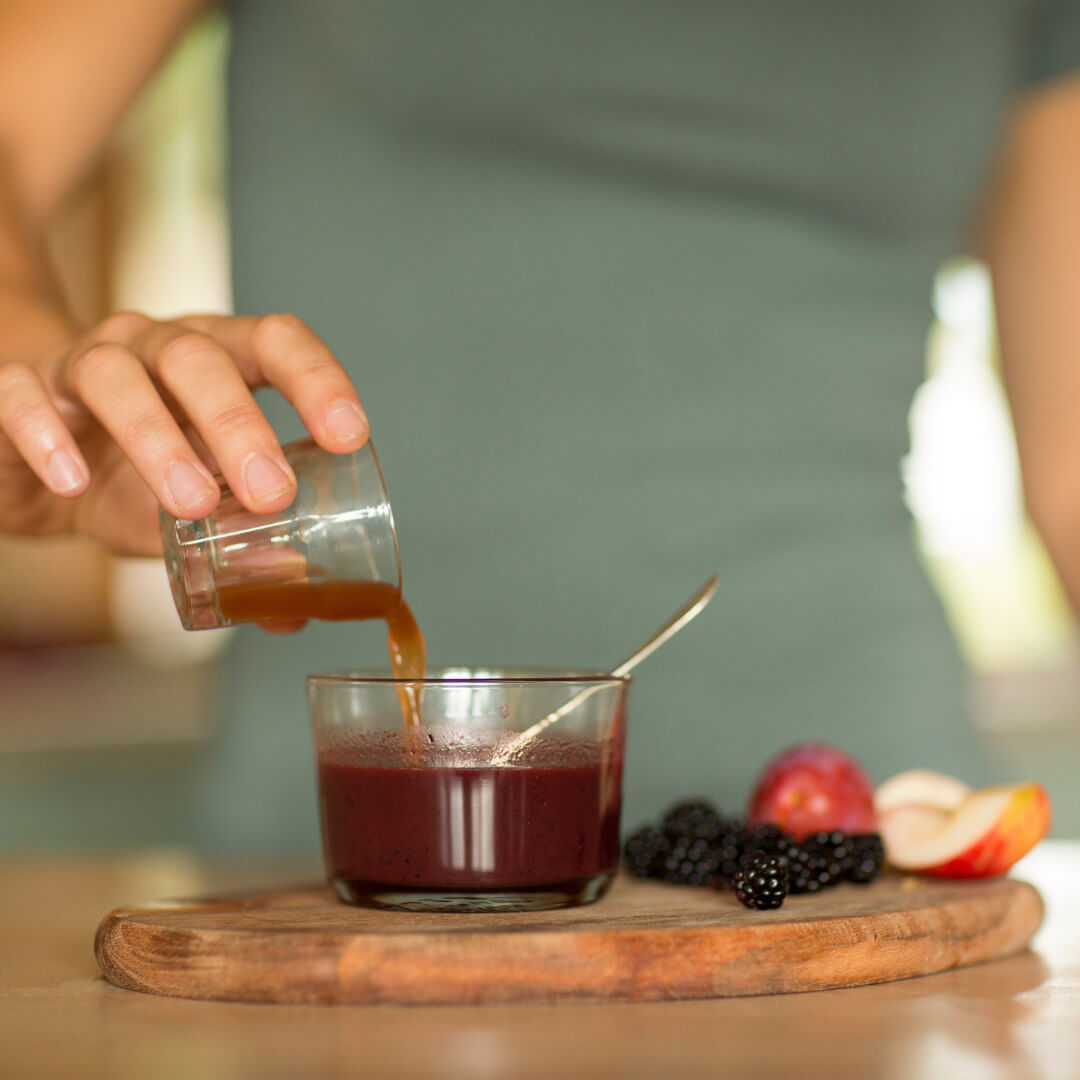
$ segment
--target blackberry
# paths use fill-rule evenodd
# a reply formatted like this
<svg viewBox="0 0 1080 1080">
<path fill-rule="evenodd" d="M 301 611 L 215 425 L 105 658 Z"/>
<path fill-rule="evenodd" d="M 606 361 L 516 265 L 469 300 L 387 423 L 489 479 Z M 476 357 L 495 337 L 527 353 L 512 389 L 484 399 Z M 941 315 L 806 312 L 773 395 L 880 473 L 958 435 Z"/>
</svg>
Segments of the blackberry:
<svg viewBox="0 0 1080 1080">
<path fill-rule="evenodd" d="M 721 834 L 715 845 L 718 858 L 718 875 L 729 881 L 739 867 L 743 857 L 745 848 L 745 833 L 742 827 L 729 829 Z"/>
<path fill-rule="evenodd" d="M 849 854 L 846 846 L 837 848 L 820 843 L 813 838 L 808 838 L 798 844 L 792 843 L 781 856 L 787 864 L 789 875 L 789 890 L 791 894 L 815 893 L 840 882 L 847 871 Z"/>
<path fill-rule="evenodd" d="M 811 838 L 803 842 L 802 847 L 809 853 L 809 866 L 815 878 L 822 888 L 833 886 L 843 879 L 847 871 L 848 865 L 846 861 L 848 854 L 847 848 L 840 848 L 818 842 Z"/>
<path fill-rule="evenodd" d="M 659 857 L 656 875 L 666 882 L 674 884 L 702 886 L 710 884 L 717 875 L 720 867 L 720 858 L 717 848 L 704 837 L 683 837 L 669 840 L 670 845 L 665 854 Z"/>
<path fill-rule="evenodd" d="M 835 849 L 843 847 L 848 843 L 848 836 L 844 832 L 837 830 L 832 831 L 819 831 L 806 838 L 806 841 L 820 848 Z"/>
<path fill-rule="evenodd" d="M 793 895 L 813 893 L 819 892 L 823 886 L 819 878 L 821 858 L 799 845 L 793 845 L 784 853 L 789 875 L 789 892 Z"/>
<path fill-rule="evenodd" d="M 811 845 L 827 856 L 830 863 L 839 869 L 833 873 L 837 880 L 846 878 L 853 865 L 853 850 L 851 837 L 841 831 L 818 832 L 810 840 Z"/>
<path fill-rule="evenodd" d="M 683 837 L 716 840 L 724 829 L 725 823 L 717 808 L 708 800 L 700 799 L 693 799 L 675 805 L 668 810 L 661 822 L 661 829 L 673 839 Z"/>
<path fill-rule="evenodd" d="M 757 853 L 772 855 L 783 855 L 789 847 L 794 844 L 794 837 L 774 824 L 761 824 L 746 832 L 744 847 L 746 854 Z"/>
<path fill-rule="evenodd" d="M 738 900 L 746 907 L 761 910 L 780 908 L 788 892 L 789 879 L 787 865 L 782 857 L 759 854 L 750 857 L 733 875 L 732 886 Z"/>
<path fill-rule="evenodd" d="M 821 854 L 833 867 L 833 873 L 841 878 L 845 876 L 852 864 L 853 858 L 853 846 L 851 836 L 840 831 L 820 832 L 808 838 L 804 842 L 809 848 Z"/>
<path fill-rule="evenodd" d="M 795 895 L 811 892 L 818 892 L 836 883 L 838 876 L 838 869 L 827 856 L 819 850 L 798 845 L 794 845 L 786 850 L 782 857 L 787 862 L 788 891 Z"/>
<path fill-rule="evenodd" d="M 849 865 L 846 874 L 847 880 L 859 884 L 865 884 L 874 880 L 880 873 L 884 863 L 884 849 L 882 840 L 879 834 L 871 833 L 869 834 L 857 834 L 850 837 L 851 852 Z"/>
<path fill-rule="evenodd" d="M 646 878 L 658 876 L 657 872 L 659 860 L 669 851 L 670 842 L 665 834 L 658 828 L 646 825 L 636 830 L 626 841 L 624 847 L 624 859 L 630 873 L 635 877 Z"/>
</svg>

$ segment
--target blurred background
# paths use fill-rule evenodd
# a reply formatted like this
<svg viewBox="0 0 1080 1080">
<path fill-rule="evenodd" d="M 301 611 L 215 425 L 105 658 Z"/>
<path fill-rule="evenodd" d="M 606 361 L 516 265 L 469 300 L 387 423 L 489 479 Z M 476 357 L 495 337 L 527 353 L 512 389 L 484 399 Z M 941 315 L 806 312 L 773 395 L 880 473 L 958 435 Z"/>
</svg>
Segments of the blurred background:
<svg viewBox="0 0 1080 1080">
<path fill-rule="evenodd" d="M 185 634 L 179 626 L 159 562 L 109 559 L 91 543 L 68 539 L 31 543 L 2 539 L 0 551 L 0 850 L 36 849 L 63 836 L 68 847 L 108 848 L 109 822 L 72 820 L 71 810 L 87 777 L 109 775 L 134 786 L 147 835 L 167 844 L 179 828 L 167 818 L 176 808 L 155 804 L 155 785 L 213 744 L 211 697 L 228 632 Z M 1080 652 L 1072 620 L 1053 570 L 1023 512 L 1014 443 L 997 369 L 992 298 L 985 269 L 959 252 L 939 269 L 926 348 L 926 379 L 911 404 L 911 454 L 899 463 L 917 544 L 970 666 L 970 724 L 999 757 L 1012 761 L 1013 772 L 1043 780 L 1054 793 L 1057 835 L 1080 834 L 1080 801 L 1069 767 L 1080 741 Z M 224 77 L 229 35 L 225 17 L 215 14 L 195 27 L 128 117 L 104 165 L 51 238 L 73 307 L 89 320 L 117 308 L 135 308 L 160 317 L 188 310 L 230 310 L 224 176 Z M 52 566 L 49 588 L 42 589 L 32 570 Z M 101 587 L 108 588 L 108 623 L 99 617 Z M 104 587 L 101 576 L 86 571 L 107 562 Z M 20 611 L 18 634 L 11 615 Z"/>
</svg>

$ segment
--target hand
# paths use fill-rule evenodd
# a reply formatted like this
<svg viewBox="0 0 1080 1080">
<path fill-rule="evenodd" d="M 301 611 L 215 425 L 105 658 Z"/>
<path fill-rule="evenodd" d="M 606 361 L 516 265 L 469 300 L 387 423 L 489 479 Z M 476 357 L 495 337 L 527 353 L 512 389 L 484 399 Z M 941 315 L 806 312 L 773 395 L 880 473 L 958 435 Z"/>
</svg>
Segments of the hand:
<svg viewBox="0 0 1080 1080">
<path fill-rule="evenodd" d="M 200 315 L 159 322 L 137 313 L 118 313 L 62 348 L 26 362 L 0 362 L 0 533 L 27 535 L 77 531 L 96 537 L 119 554 L 160 554 L 157 503 L 179 518 L 197 519 L 211 513 L 220 497 L 209 467 L 217 468 L 246 508 L 267 514 L 287 506 L 295 496 L 295 479 L 271 427 L 252 396 L 253 389 L 272 385 L 291 403 L 318 444 L 331 452 L 352 452 L 366 443 L 370 427 L 350 378 L 318 336 L 293 315 L 234 317 Z"/>
</svg>

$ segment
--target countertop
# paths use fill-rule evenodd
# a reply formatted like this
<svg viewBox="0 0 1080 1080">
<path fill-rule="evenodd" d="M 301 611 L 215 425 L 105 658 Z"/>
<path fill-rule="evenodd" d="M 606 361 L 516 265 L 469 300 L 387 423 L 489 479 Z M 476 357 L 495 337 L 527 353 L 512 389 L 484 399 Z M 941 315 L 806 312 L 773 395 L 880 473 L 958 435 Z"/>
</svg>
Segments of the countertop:
<svg viewBox="0 0 1080 1080">
<path fill-rule="evenodd" d="M 312 866 L 218 866 L 172 851 L 111 858 L 10 859 L 0 864 L 0 1077 L 112 1077 L 229 1080 L 234 1077 L 519 1078 L 830 1077 L 877 1077 L 901 1080 L 1080 1077 L 1080 843 L 1045 842 L 1016 869 L 1042 890 L 1048 915 L 1031 951 L 1007 960 L 917 979 L 863 988 L 785 996 L 658 1004 L 408 1008 L 302 1007 L 207 1003 L 141 995 L 113 988 L 98 974 L 92 951 L 96 923 L 112 908 L 154 898 L 308 881 L 318 873 Z"/>
</svg>

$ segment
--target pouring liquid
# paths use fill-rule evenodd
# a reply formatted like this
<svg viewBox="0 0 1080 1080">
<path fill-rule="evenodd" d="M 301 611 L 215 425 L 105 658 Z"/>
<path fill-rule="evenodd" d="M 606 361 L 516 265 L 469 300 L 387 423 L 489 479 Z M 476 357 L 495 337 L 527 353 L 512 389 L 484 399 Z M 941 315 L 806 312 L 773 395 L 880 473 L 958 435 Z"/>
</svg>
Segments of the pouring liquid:
<svg viewBox="0 0 1080 1080">
<path fill-rule="evenodd" d="M 318 619 L 336 621 L 382 619 L 386 622 L 391 671 L 396 679 L 423 679 L 426 668 L 426 647 L 422 633 L 400 590 L 388 582 L 323 582 L 301 581 L 265 584 L 254 581 L 246 584 L 222 585 L 218 592 L 218 605 L 224 617 L 237 622 L 259 622 L 283 619 Z M 419 699 L 413 687 L 401 686 L 399 690 L 406 726 L 413 727 L 420 723 Z"/>
</svg>

